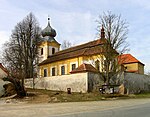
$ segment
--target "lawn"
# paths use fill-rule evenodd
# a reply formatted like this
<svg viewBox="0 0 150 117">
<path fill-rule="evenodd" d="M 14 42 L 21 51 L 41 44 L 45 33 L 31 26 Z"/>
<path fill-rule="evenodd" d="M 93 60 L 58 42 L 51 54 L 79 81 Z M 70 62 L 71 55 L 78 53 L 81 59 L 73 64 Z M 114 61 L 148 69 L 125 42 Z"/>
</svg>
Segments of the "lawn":
<svg viewBox="0 0 150 117">
<path fill-rule="evenodd" d="M 27 99 L 29 103 L 40 103 L 44 102 L 46 103 L 63 102 L 74 102 L 89 101 L 93 101 L 110 100 L 123 99 L 140 98 L 149 98 L 150 96 L 150 94 L 144 94 L 132 95 L 134 94 L 128 95 L 112 94 L 102 94 L 98 92 L 84 93 L 73 93 L 69 94 L 65 92 L 58 91 L 54 91 L 39 89 L 27 89 L 28 94 Z"/>
<path fill-rule="evenodd" d="M 44 100 L 48 100 L 49 103 L 54 102 L 73 102 L 88 101 L 95 101 L 102 100 L 103 98 L 103 96 L 99 93 L 73 93 L 73 92 L 70 94 L 65 93 L 67 92 L 55 91 L 46 90 L 38 89 L 34 89 L 36 90 L 31 89 L 27 89 L 28 95 L 28 97 L 36 100 L 40 97 L 41 99 L 39 101 L 41 100 L 41 102 Z M 34 101 L 33 99 L 32 101 Z M 43 99 L 44 98 L 46 99 Z"/>
</svg>

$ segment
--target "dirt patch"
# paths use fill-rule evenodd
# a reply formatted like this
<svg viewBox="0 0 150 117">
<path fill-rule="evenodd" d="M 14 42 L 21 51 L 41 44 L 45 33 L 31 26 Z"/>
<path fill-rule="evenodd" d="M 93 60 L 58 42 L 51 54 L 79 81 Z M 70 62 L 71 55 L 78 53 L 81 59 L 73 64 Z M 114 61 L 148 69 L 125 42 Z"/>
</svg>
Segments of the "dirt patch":
<svg viewBox="0 0 150 117">
<path fill-rule="evenodd" d="M 91 101 L 96 101 L 105 100 L 116 99 L 123 98 L 121 99 L 125 98 L 123 97 L 128 98 L 128 96 L 118 95 L 103 95 L 98 92 L 88 93 L 73 93 L 69 94 L 65 92 L 57 91 L 44 90 L 36 89 L 27 89 L 27 96 L 23 98 L 16 98 L 16 97 L 8 101 L 8 103 L 12 101 L 18 103 L 22 102 L 25 103 L 49 103 L 66 102 L 74 102 Z"/>
<path fill-rule="evenodd" d="M 73 93 L 69 94 L 65 92 L 57 91 L 41 90 L 37 89 L 35 90 L 31 89 L 27 89 L 27 95 L 28 93 L 27 97 L 24 98 L 24 100 L 28 103 L 49 103 L 64 102 L 72 102 L 87 101 L 92 101 L 101 100 L 102 98 L 100 94 L 101 93 Z"/>
</svg>

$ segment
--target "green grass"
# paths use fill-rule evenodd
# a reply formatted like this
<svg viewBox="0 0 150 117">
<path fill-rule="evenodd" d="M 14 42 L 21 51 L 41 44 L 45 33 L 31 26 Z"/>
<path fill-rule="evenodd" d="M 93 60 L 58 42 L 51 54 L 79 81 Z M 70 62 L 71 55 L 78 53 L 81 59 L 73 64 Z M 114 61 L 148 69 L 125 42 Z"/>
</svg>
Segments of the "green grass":
<svg viewBox="0 0 150 117">
<path fill-rule="evenodd" d="M 150 98 L 150 93 L 143 93 L 141 94 L 134 94 L 135 98 Z"/>
</svg>

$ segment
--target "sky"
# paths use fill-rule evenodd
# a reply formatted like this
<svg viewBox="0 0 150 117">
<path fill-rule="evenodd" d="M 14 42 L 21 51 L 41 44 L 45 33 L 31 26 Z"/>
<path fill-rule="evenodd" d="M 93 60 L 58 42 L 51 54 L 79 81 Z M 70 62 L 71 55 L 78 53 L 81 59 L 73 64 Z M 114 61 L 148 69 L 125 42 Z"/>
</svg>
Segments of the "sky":
<svg viewBox="0 0 150 117">
<path fill-rule="evenodd" d="M 56 39 L 61 44 L 63 40 L 67 40 L 76 45 L 91 41 L 97 38 L 97 31 L 96 29 L 98 24 L 97 24 L 96 20 L 98 20 L 99 15 L 101 15 L 105 12 L 110 11 L 117 15 L 121 14 L 122 19 L 127 20 L 129 27 L 129 31 L 127 41 L 129 44 L 130 51 L 128 52 L 135 57 L 140 61 L 145 64 L 145 72 L 150 72 L 150 19 L 150 0 L 0 0 L 0 47 L 2 51 L 2 45 L 7 41 L 8 41 L 13 30 L 17 23 L 21 21 L 31 12 L 35 15 L 42 29 L 47 26 L 47 19 L 49 15 L 50 21 L 52 27 L 56 30 L 57 34 Z"/>
</svg>

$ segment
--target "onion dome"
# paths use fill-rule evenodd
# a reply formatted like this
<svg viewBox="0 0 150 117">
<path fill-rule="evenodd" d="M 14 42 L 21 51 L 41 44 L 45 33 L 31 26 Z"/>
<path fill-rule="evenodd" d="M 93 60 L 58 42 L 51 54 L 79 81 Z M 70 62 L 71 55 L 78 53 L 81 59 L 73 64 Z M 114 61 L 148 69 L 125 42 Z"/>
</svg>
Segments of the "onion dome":
<svg viewBox="0 0 150 117">
<path fill-rule="evenodd" d="M 46 28 L 42 30 L 42 35 L 43 37 L 47 36 L 54 37 L 56 36 L 56 32 L 50 25 L 50 21 L 49 23 L 50 18 L 48 18 L 48 24 Z"/>
</svg>

